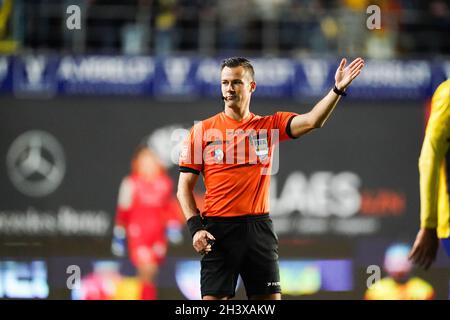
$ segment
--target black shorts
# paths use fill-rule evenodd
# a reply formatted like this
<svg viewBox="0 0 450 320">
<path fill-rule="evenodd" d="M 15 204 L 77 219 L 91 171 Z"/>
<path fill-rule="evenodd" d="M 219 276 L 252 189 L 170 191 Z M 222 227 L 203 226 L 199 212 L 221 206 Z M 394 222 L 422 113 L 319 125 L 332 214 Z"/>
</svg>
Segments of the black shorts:
<svg viewBox="0 0 450 320">
<path fill-rule="evenodd" d="M 206 217 L 204 221 L 206 230 L 212 234 L 216 239 L 212 247 L 212 251 L 202 257 L 201 264 L 201 296 L 210 295 L 216 296 L 222 295 L 234 297 L 239 274 L 242 279 L 248 296 L 277 293 L 281 293 L 278 260 L 278 239 L 274 231 L 272 222 L 268 214 L 227 218 L 217 217 Z"/>
</svg>

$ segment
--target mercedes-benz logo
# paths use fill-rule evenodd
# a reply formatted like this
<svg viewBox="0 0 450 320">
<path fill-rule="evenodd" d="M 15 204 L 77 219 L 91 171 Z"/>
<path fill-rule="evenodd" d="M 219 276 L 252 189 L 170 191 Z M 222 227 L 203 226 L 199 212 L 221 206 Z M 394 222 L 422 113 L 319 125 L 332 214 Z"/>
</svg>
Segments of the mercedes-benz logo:
<svg viewBox="0 0 450 320">
<path fill-rule="evenodd" d="M 46 132 L 38 130 L 32 130 L 24 133 L 15 139 L 8 151 L 6 161 L 8 174 L 14 186 L 20 191 L 28 196 L 37 197 L 45 196 L 51 193 L 60 185 L 65 173 L 65 159 L 62 147 L 55 137 Z"/>
</svg>

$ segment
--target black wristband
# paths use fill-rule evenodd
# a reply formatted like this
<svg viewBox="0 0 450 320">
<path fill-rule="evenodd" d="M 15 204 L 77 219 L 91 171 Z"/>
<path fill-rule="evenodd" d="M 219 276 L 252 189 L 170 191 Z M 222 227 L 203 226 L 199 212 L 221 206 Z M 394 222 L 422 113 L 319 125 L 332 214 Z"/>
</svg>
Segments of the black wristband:
<svg viewBox="0 0 450 320">
<path fill-rule="evenodd" d="M 193 216 L 187 220 L 187 225 L 190 233 L 192 237 L 193 238 L 196 232 L 200 230 L 203 230 L 204 228 L 202 221 L 202 219 L 200 215 L 195 215 Z"/>
<path fill-rule="evenodd" d="M 339 90 L 336 86 L 336 84 L 333 89 L 334 90 L 332 91 L 338 95 L 342 96 L 346 96 L 347 94 L 343 91 Z"/>
</svg>

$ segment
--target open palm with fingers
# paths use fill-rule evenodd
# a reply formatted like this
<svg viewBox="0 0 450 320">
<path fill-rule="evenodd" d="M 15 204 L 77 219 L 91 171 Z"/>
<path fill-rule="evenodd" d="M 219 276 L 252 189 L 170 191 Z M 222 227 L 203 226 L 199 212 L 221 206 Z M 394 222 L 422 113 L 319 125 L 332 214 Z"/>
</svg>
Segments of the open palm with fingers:
<svg viewBox="0 0 450 320">
<path fill-rule="evenodd" d="M 351 83 L 361 72 L 361 71 L 364 66 L 364 61 L 361 57 L 354 60 L 346 67 L 347 59 L 343 58 L 336 72 L 335 77 L 335 83 L 336 87 L 340 90 L 345 90 Z"/>
</svg>

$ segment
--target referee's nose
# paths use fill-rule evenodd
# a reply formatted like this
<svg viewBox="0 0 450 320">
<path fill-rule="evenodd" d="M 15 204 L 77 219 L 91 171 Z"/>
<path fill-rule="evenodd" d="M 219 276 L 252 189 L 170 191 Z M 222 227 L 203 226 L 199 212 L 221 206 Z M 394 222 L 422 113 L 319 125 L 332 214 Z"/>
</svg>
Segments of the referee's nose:
<svg viewBox="0 0 450 320">
<path fill-rule="evenodd" d="M 233 84 L 230 81 L 226 86 L 225 90 L 227 94 L 228 93 L 233 93 L 235 92 Z"/>
</svg>

